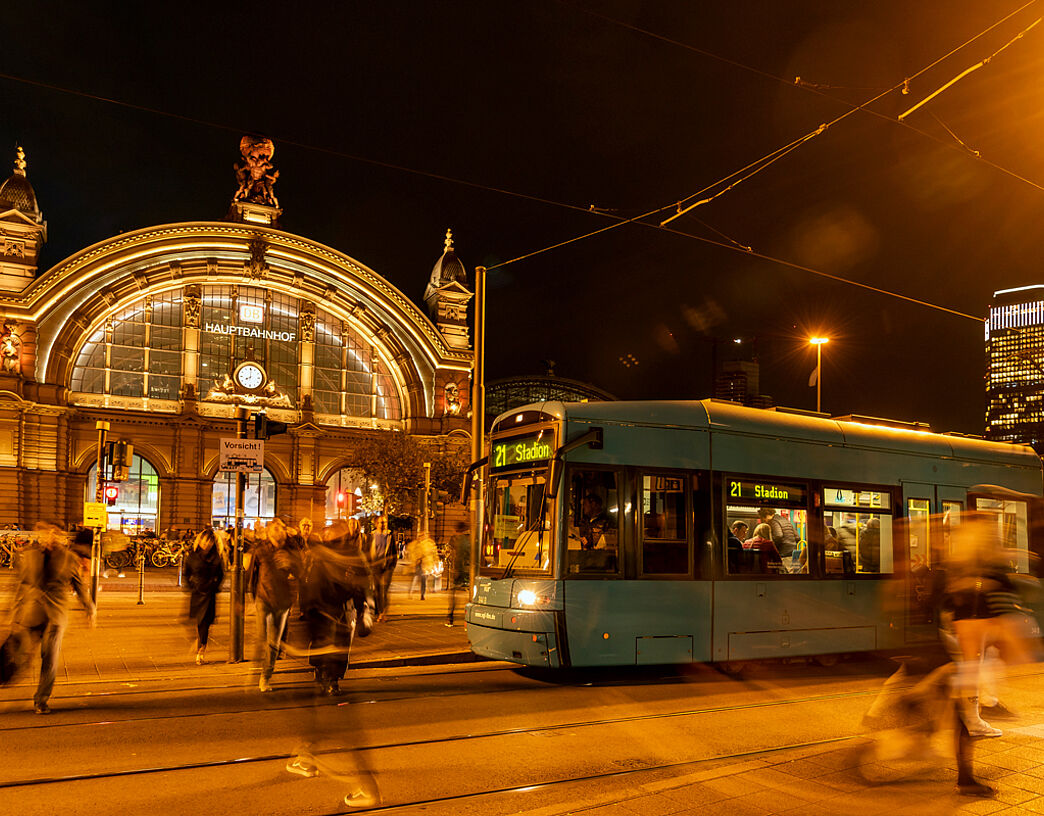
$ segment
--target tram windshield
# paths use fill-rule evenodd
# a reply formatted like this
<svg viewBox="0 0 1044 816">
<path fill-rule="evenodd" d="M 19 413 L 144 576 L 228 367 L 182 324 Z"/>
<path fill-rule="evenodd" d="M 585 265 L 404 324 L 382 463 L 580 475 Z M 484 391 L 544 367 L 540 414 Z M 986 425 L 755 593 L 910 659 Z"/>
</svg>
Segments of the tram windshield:
<svg viewBox="0 0 1044 816">
<path fill-rule="evenodd" d="M 546 474 L 544 467 L 527 473 L 496 475 L 491 478 L 486 506 L 485 531 L 480 560 L 482 574 L 501 575 L 505 573 L 550 574 L 553 562 L 552 532 L 553 528 L 553 504 L 545 498 Z"/>
</svg>

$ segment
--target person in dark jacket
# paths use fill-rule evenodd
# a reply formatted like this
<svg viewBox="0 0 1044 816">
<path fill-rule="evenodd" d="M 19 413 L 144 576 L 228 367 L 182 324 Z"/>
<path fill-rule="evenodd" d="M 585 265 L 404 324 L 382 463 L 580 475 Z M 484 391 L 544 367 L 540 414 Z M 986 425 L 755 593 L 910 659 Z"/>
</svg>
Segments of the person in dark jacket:
<svg viewBox="0 0 1044 816">
<path fill-rule="evenodd" d="M 210 628 L 216 616 L 216 600 L 224 579 L 225 559 L 223 543 L 213 529 L 208 528 L 198 534 L 184 560 L 183 573 L 184 584 L 189 592 L 189 603 L 188 618 L 195 623 L 197 634 L 196 664 L 204 664 Z"/>
<path fill-rule="evenodd" d="M 398 561 L 398 552 L 393 533 L 388 528 L 386 517 L 382 515 L 377 517 L 374 531 L 371 537 L 370 548 L 370 561 L 373 572 L 377 620 L 385 620 L 390 600 L 390 587 Z"/>
<path fill-rule="evenodd" d="M 790 558 L 798 543 L 798 539 L 795 528 L 789 520 L 781 516 L 772 508 L 763 507 L 758 510 L 760 522 L 768 525 L 771 532 L 771 539 L 781 559 Z"/>
<path fill-rule="evenodd" d="M 263 538 L 259 538 L 252 548 L 249 588 L 254 597 L 257 626 L 256 659 L 261 669 L 259 689 L 264 693 L 272 691 L 270 682 L 292 600 L 291 577 L 299 571 L 299 562 L 293 550 L 286 547 L 287 535 L 285 525 L 276 517 L 267 526 Z"/>
<path fill-rule="evenodd" d="M 336 695 L 340 693 L 339 683 L 347 669 L 356 618 L 365 612 L 366 592 L 369 581 L 369 565 L 364 554 L 367 542 L 357 519 L 336 522 L 325 529 L 322 542 L 309 548 L 301 591 L 301 605 L 308 622 L 309 638 L 309 659 L 322 695 Z"/>
<path fill-rule="evenodd" d="M 17 641 L 15 650 L 19 664 L 28 661 L 33 642 L 38 639 L 40 643 L 41 665 L 39 680 L 34 697 L 34 711 L 38 714 L 51 714 L 48 702 L 54 686 L 63 635 L 68 622 L 70 588 L 74 590 L 87 613 L 89 625 L 93 627 L 96 617 L 96 608 L 90 597 L 82 573 L 81 561 L 68 545 L 65 535 L 54 525 L 40 523 L 34 529 L 38 543 L 22 550 L 17 556 L 18 584 L 15 592 L 12 635 Z"/>
</svg>

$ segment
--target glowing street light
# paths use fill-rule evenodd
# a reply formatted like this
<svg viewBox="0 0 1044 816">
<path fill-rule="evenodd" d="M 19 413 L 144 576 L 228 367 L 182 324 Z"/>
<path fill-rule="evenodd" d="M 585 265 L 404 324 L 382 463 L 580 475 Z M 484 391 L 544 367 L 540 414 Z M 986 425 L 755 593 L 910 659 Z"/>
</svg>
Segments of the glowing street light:
<svg viewBox="0 0 1044 816">
<path fill-rule="evenodd" d="M 826 337 L 811 337 L 808 343 L 815 345 L 817 353 L 817 364 L 815 372 L 815 379 L 817 392 L 816 397 L 816 410 L 818 414 L 821 410 L 821 387 L 822 371 L 821 367 L 822 357 L 822 346 L 830 340 Z"/>
</svg>

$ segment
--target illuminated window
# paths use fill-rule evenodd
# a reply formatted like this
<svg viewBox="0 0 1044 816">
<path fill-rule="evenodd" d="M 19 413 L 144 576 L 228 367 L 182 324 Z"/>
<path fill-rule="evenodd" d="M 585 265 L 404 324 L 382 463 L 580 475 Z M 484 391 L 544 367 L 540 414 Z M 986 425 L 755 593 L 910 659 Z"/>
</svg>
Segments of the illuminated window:
<svg viewBox="0 0 1044 816">
<path fill-rule="evenodd" d="M 116 486 L 118 493 L 115 504 L 107 507 L 108 515 L 108 529 L 121 530 L 129 535 L 147 531 L 156 531 L 160 490 L 157 470 L 147 461 L 135 453 L 126 481 L 116 482 L 111 480 L 111 466 L 106 469 L 105 486 L 112 485 Z M 88 472 L 85 501 L 95 502 L 97 483 L 97 464 L 93 464 Z"/>
<path fill-rule="evenodd" d="M 275 516 L 277 487 L 276 482 L 270 471 L 266 468 L 259 474 L 247 474 L 244 495 L 244 525 L 250 529 L 259 523 L 266 523 Z M 215 528 L 222 528 L 235 525 L 236 473 L 218 472 L 215 476 L 212 492 L 212 523 Z"/>
</svg>

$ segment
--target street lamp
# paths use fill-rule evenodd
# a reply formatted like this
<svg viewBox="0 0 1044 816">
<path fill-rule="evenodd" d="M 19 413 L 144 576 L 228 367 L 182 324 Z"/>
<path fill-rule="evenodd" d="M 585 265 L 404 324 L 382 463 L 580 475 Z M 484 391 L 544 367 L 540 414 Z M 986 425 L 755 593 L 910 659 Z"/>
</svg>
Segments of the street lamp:
<svg viewBox="0 0 1044 816">
<path fill-rule="evenodd" d="M 818 414 L 821 410 L 821 386 L 822 370 L 821 366 L 822 358 L 822 345 L 830 341 L 828 337 L 813 337 L 809 339 L 810 344 L 815 345 L 817 353 L 817 364 L 815 376 L 817 392 L 816 397 L 816 410 Z"/>
</svg>

